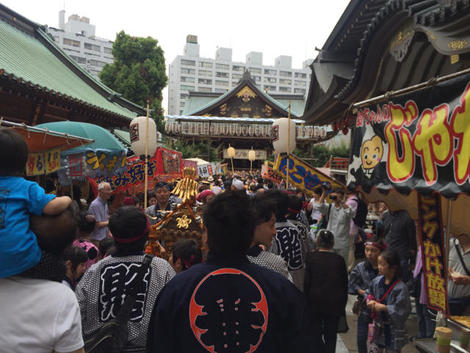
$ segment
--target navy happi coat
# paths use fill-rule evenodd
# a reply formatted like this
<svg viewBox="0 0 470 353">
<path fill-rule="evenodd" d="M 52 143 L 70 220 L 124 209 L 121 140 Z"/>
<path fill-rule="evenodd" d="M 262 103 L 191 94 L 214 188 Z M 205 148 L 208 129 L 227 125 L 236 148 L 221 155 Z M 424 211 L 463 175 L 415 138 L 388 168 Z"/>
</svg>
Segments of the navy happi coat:
<svg viewBox="0 0 470 353">
<path fill-rule="evenodd" d="M 186 352 L 196 353 L 201 352 L 264 352 L 268 353 L 285 352 L 309 352 L 311 346 L 308 319 L 305 300 L 301 292 L 284 277 L 277 273 L 249 262 L 245 255 L 229 258 L 210 254 L 206 263 L 196 265 L 174 277 L 160 293 L 153 311 L 148 337 L 149 352 L 181 353 Z"/>
</svg>

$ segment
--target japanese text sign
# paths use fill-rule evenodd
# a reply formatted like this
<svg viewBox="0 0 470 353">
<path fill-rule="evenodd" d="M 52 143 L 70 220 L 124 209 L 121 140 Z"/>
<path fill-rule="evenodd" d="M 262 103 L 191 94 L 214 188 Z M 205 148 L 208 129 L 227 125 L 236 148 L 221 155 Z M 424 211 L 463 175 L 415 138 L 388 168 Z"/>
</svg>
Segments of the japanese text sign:
<svg viewBox="0 0 470 353">
<path fill-rule="evenodd" d="M 447 313 L 447 269 L 446 252 L 444 246 L 443 226 L 441 218 L 440 197 L 437 193 L 430 195 L 418 195 L 419 225 L 421 241 L 423 264 L 423 270 L 428 307 Z"/>
<path fill-rule="evenodd" d="M 373 185 L 381 191 L 387 191 L 394 186 L 398 191 L 406 193 L 414 189 L 418 191 L 439 191 L 443 196 L 453 198 L 462 192 L 470 193 L 470 75 L 465 75 L 404 96 L 395 98 L 385 103 L 363 108 L 358 111 L 353 132 L 348 178 L 348 185 L 353 186 L 360 185 L 367 193 Z"/>
<path fill-rule="evenodd" d="M 26 174 L 29 176 L 33 176 L 37 175 L 48 174 L 57 171 L 60 167 L 60 149 L 55 149 L 46 152 L 34 153 L 29 153 L 27 162 L 26 167 Z"/>
<path fill-rule="evenodd" d="M 287 169 L 289 169 L 289 183 L 300 189 L 305 191 L 310 197 L 313 193 L 313 189 L 319 186 L 323 183 L 329 183 L 332 188 L 343 187 L 343 185 L 322 173 L 313 167 L 304 162 L 294 155 L 279 154 L 274 167 L 274 171 L 280 175 L 285 179 L 287 178 Z M 287 168 L 288 163 L 289 161 L 289 168 Z"/>
</svg>

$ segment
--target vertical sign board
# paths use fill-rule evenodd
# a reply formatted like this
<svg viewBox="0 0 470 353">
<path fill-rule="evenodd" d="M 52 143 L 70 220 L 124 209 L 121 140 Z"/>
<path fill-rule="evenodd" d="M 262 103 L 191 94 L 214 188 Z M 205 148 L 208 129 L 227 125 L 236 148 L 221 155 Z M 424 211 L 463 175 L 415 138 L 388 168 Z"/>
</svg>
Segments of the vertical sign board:
<svg viewBox="0 0 470 353">
<path fill-rule="evenodd" d="M 418 200 L 420 239 L 423 261 L 423 269 L 426 293 L 429 308 L 447 313 L 447 268 L 446 253 L 444 245 L 444 236 L 441 212 L 440 197 L 438 193 L 434 193 L 429 195 L 418 194 Z"/>
</svg>

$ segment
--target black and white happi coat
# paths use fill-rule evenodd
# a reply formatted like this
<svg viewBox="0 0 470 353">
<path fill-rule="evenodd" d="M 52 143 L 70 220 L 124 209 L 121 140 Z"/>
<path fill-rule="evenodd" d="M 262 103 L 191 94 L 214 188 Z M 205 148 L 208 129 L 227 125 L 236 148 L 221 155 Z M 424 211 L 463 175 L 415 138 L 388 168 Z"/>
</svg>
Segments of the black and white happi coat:
<svg viewBox="0 0 470 353">
<path fill-rule="evenodd" d="M 264 251 L 258 246 L 252 246 L 247 252 L 247 257 L 250 262 L 274 271 L 282 275 L 290 281 L 293 281 L 292 277 L 288 270 L 287 265 L 283 258 L 270 252 Z"/>
<path fill-rule="evenodd" d="M 120 257 L 110 256 L 93 265 L 83 276 L 76 289 L 76 293 L 80 308 L 83 334 L 85 340 L 91 337 L 106 322 L 116 317 L 125 298 L 124 289 L 136 276 L 141 266 L 144 255 L 132 255 Z M 129 333 L 127 351 L 138 352 L 146 352 L 146 346 L 147 332 L 152 310 L 158 294 L 168 281 L 174 277 L 175 273 L 173 269 L 167 261 L 160 258 L 154 257 L 148 270 L 144 277 L 143 284 L 137 295 L 137 299 L 128 324 Z"/>
<path fill-rule="evenodd" d="M 289 271 L 292 276 L 294 284 L 301 290 L 303 290 L 303 284 L 305 273 L 305 260 L 302 241 L 299 229 L 287 220 L 286 221 L 276 222 L 275 226 L 276 228 L 276 235 L 269 250 L 271 252 L 282 257 L 286 263 Z"/>
</svg>

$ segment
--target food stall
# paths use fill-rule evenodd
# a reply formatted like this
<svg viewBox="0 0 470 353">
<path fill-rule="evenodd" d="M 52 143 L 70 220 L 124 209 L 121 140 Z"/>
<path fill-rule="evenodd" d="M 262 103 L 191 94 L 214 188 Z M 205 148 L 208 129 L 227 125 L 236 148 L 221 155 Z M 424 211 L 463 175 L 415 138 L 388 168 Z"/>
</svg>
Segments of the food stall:
<svg viewBox="0 0 470 353">
<path fill-rule="evenodd" d="M 27 144 L 29 153 L 26 168 L 26 176 L 36 176 L 48 174 L 55 172 L 60 168 L 60 161 L 61 153 L 68 150 L 93 143 L 94 139 L 85 138 L 69 134 L 31 126 L 11 122 L 1 119 L 0 124 L 1 128 L 9 128 L 13 129 L 18 133 L 23 136 Z"/>
<path fill-rule="evenodd" d="M 347 186 L 361 192 L 368 202 L 384 201 L 391 210 L 405 209 L 418 225 L 423 261 L 423 269 L 428 307 L 441 312 L 446 316 L 447 324 L 452 330 L 452 351 L 467 352 L 470 318 L 455 318 L 448 315 L 447 295 L 449 235 L 470 234 L 470 219 L 468 213 L 470 199 L 470 71 L 466 71 L 437 79 L 431 84 L 405 89 L 395 93 L 393 97 L 386 95 L 355 104 L 353 108 L 355 116 L 350 116 L 349 125 L 352 129 L 351 155 L 348 171 Z M 416 343 L 417 349 L 424 352 L 436 352 L 435 342 L 423 340 Z M 458 343 L 463 337 L 464 343 Z"/>
</svg>

